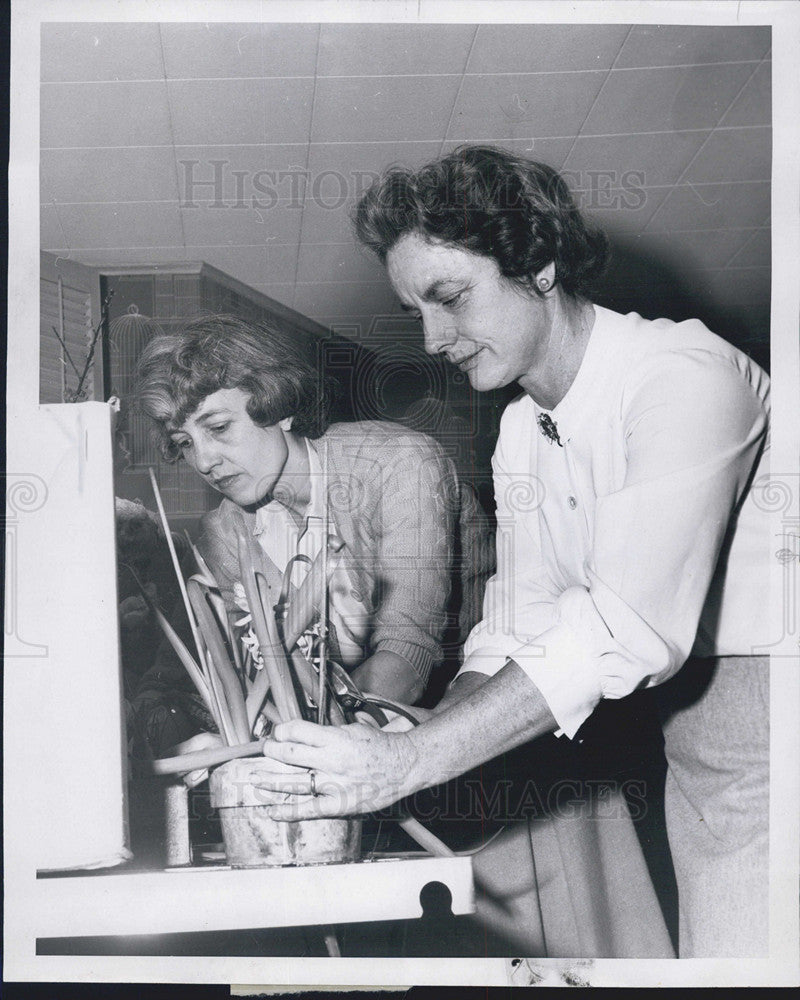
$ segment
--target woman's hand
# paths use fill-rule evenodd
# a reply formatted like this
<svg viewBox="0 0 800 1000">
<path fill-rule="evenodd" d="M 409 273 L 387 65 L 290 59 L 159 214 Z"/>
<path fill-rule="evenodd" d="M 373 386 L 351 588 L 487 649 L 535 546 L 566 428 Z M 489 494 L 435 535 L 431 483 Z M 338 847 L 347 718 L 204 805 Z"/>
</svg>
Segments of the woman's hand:
<svg viewBox="0 0 800 1000">
<path fill-rule="evenodd" d="M 300 719 L 276 725 L 272 738 L 265 743 L 263 754 L 277 762 L 275 773 L 262 776 L 259 786 L 264 791 L 283 793 L 268 805 L 270 815 L 277 820 L 292 820 L 349 815 L 379 810 L 416 790 L 410 777 L 417 756 L 406 732 L 383 732 L 368 725 L 357 723 L 341 727 L 321 726 Z"/>
</svg>

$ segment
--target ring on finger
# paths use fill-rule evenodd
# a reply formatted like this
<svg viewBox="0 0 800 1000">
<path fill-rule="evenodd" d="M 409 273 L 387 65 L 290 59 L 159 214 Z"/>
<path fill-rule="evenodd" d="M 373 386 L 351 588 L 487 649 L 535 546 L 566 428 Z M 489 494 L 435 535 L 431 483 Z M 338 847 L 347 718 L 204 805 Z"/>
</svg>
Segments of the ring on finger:
<svg viewBox="0 0 800 1000">
<path fill-rule="evenodd" d="M 310 778 L 310 793 L 313 797 L 317 797 L 319 793 L 317 792 L 316 785 L 316 773 L 314 770 L 310 770 L 309 774 Z"/>
</svg>

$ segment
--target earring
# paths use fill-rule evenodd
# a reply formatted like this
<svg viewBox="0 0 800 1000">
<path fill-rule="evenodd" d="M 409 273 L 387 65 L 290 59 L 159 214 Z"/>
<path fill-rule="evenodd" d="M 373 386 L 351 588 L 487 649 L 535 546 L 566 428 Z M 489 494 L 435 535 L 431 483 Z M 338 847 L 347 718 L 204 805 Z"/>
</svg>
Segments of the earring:
<svg viewBox="0 0 800 1000">
<path fill-rule="evenodd" d="M 550 283 L 548 279 L 543 277 L 538 280 L 538 287 L 543 291 L 548 291 L 550 287 Z"/>
</svg>

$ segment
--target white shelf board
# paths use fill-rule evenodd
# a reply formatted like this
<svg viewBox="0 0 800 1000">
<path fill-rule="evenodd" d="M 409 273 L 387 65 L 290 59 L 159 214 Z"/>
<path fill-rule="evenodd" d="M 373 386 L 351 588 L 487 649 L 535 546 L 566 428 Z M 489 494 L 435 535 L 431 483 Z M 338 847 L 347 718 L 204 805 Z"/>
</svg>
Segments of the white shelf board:
<svg viewBox="0 0 800 1000">
<path fill-rule="evenodd" d="M 171 869 L 166 871 L 54 876 L 36 879 L 36 937 L 52 937 L 153 934 L 346 923 L 417 918 L 421 916 L 420 891 L 431 882 L 443 882 L 452 896 L 451 910 L 455 915 L 475 912 L 471 858 L 465 857 L 386 858 L 352 864 L 237 870 L 226 867 Z"/>
</svg>

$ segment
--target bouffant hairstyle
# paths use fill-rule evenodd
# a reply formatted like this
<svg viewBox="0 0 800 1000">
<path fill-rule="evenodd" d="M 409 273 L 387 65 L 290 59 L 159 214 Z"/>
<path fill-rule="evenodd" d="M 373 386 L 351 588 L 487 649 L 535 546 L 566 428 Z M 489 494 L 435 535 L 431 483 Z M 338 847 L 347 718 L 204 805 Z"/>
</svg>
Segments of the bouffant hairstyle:
<svg viewBox="0 0 800 1000">
<path fill-rule="evenodd" d="M 414 231 L 432 242 L 443 242 L 496 260 L 502 276 L 542 295 L 533 277 L 549 263 L 554 262 L 556 280 L 568 295 L 583 296 L 604 270 L 608 255 L 608 243 L 604 234 L 588 225 L 577 208 L 564 179 L 552 167 L 490 146 L 463 146 L 415 171 L 392 167 L 373 183 L 355 208 L 354 223 L 358 239 L 385 263 L 387 254 L 401 237 Z"/>
<path fill-rule="evenodd" d="M 171 440 L 170 433 L 178 429 L 206 397 L 222 389 L 240 389 L 250 395 L 246 410 L 258 426 L 270 426 L 289 416 L 293 417 L 292 432 L 313 439 L 323 434 L 328 425 L 329 383 L 286 333 L 264 322 L 250 322 L 233 316 L 211 315 L 192 320 L 175 332 L 154 337 L 145 347 L 137 365 L 134 401 L 136 407 L 154 422 L 157 442 L 162 455 L 167 461 L 176 461 L 180 451 Z"/>
</svg>

